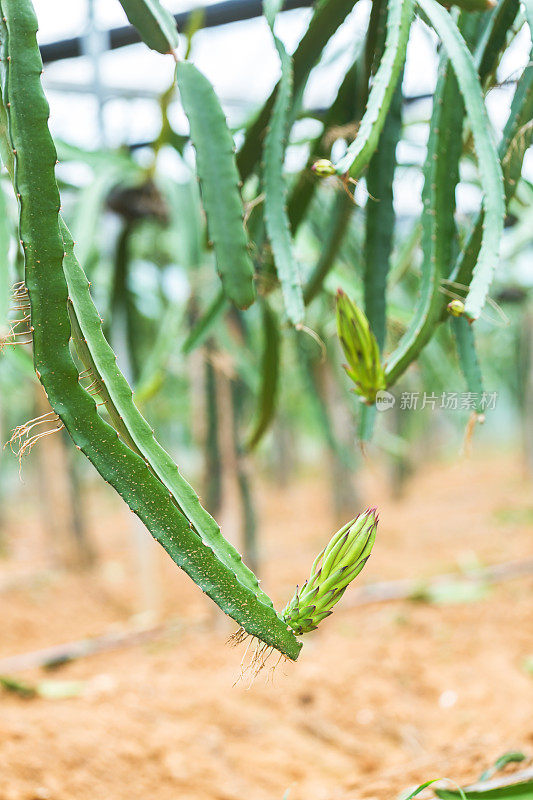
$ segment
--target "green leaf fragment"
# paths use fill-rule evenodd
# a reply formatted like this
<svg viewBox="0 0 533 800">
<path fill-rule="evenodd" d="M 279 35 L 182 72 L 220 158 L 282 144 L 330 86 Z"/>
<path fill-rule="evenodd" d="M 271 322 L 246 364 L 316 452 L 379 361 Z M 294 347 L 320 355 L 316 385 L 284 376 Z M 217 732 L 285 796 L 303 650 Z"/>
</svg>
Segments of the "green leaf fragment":
<svg viewBox="0 0 533 800">
<path fill-rule="evenodd" d="M 522 800 L 533 800 L 533 777 L 532 770 L 528 769 L 508 777 L 481 782 L 455 790 L 437 788 L 435 794 L 442 800 L 455 800 L 459 798 L 463 800 L 513 800 L 518 797 Z"/>
<path fill-rule="evenodd" d="M 462 789 L 453 781 L 447 778 L 438 778 L 429 780 L 421 784 L 413 790 L 400 796 L 400 800 L 411 800 L 418 795 L 425 789 L 438 782 L 447 781 L 457 786 L 457 791 L 452 793 L 454 797 L 459 797 L 463 800 L 467 800 L 467 799 Z M 440 790 L 435 790 L 438 795 Z"/>
<path fill-rule="evenodd" d="M 525 760 L 527 756 L 523 753 L 518 751 L 512 751 L 505 753 L 496 759 L 493 765 L 487 769 L 479 776 L 479 782 L 489 780 L 497 772 L 501 770 L 510 763 L 519 763 Z"/>
</svg>

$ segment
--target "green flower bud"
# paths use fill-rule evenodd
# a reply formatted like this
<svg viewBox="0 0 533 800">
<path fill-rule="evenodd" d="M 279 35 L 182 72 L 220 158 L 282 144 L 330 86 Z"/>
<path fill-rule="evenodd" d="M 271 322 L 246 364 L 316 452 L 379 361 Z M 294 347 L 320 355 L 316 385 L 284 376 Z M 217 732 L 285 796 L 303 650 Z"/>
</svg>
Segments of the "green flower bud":
<svg viewBox="0 0 533 800">
<path fill-rule="evenodd" d="M 465 307 L 464 302 L 458 299 L 456 299 L 447 304 L 447 309 L 450 314 L 455 317 L 459 317 L 463 315 Z"/>
<path fill-rule="evenodd" d="M 350 299 L 340 288 L 337 293 L 336 313 L 337 329 L 339 339 L 348 363 L 345 367 L 346 372 L 355 385 L 354 391 L 362 397 L 367 404 L 375 403 L 376 393 L 386 387 L 384 371 L 376 338 L 370 328 L 367 317 Z"/>
<path fill-rule="evenodd" d="M 315 173 L 319 177 L 325 177 L 330 176 L 336 174 L 335 168 L 332 162 L 326 159 L 319 159 L 313 164 L 311 168 Z"/>
<path fill-rule="evenodd" d="M 283 618 L 296 634 L 301 635 L 315 629 L 321 621 L 332 613 L 331 609 L 341 598 L 350 582 L 361 572 L 371 552 L 375 540 L 378 518 L 376 509 L 369 509 L 340 529 L 332 538 L 327 546 L 314 561 L 309 578 L 301 588 L 296 588 L 295 594 L 282 613 Z"/>
</svg>

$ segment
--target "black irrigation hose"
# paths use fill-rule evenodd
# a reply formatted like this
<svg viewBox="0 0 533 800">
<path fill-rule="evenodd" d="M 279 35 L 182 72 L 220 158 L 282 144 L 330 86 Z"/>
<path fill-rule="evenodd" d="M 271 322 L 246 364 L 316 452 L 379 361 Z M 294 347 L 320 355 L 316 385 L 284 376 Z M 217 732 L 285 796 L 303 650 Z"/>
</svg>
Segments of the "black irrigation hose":
<svg viewBox="0 0 533 800">
<path fill-rule="evenodd" d="M 263 16 L 262 0 L 226 0 L 210 6 L 194 8 L 174 15 L 179 30 L 184 30 L 192 13 L 203 10 L 202 28 L 216 27 L 230 23 Z M 50 63 L 65 59 L 78 57 L 84 55 L 85 50 L 83 37 L 74 37 L 41 45 L 40 49 L 43 63 Z M 109 49 L 113 50 L 121 47 L 140 42 L 140 37 L 136 29 L 132 26 L 124 26 L 110 30 L 105 33 Z M 288 10 L 313 6 L 313 0 L 284 0 L 283 9 Z"/>
</svg>

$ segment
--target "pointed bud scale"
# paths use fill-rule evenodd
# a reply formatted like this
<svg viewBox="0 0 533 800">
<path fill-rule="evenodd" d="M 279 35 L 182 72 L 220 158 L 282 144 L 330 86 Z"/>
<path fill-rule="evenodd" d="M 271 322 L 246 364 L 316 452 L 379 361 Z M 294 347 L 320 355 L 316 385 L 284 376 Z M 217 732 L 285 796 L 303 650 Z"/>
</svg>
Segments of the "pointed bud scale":
<svg viewBox="0 0 533 800">
<path fill-rule="evenodd" d="M 356 393 L 360 395 L 366 403 L 370 404 L 374 403 L 378 391 L 385 389 L 385 376 L 377 341 L 371 329 L 366 315 L 350 299 L 340 288 L 337 293 L 336 311 L 337 333 L 348 364 L 345 368 L 347 374 L 354 384 Z"/>
<path fill-rule="evenodd" d="M 341 552 L 350 538 L 350 528 L 354 521 L 352 520 L 337 533 L 332 539 L 323 553 L 322 560 L 323 569 L 328 573 L 330 572 L 331 566 L 340 555 Z"/>
<path fill-rule="evenodd" d="M 339 530 L 313 563 L 310 576 L 300 590 L 297 586 L 295 594 L 282 613 L 282 617 L 295 632 L 300 635 L 315 629 L 321 620 L 330 614 L 332 608 L 340 599 L 349 584 L 363 568 L 371 552 L 375 539 L 378 520 L 376 509 L 369 509 Z"/>
</svg>

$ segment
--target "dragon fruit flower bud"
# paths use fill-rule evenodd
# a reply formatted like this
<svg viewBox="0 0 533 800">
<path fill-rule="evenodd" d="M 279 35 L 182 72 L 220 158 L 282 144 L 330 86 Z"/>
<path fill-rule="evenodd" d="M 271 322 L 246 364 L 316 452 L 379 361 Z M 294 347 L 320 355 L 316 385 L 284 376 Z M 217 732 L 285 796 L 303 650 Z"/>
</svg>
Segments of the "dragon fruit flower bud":
<svg viewBox="0 0 533 800">
<path fill-rule="evenodd" d="M 351 582 L 362 570 L 371 552 L 375 540 L 378 518 L 376 509 L 369 509 L 343 527 L 334 535 L 326 547 L 314 561 L 309 578 L 301 588 L 297 587 L 294 595 L 282 613 L 283 620 L 299 635 L 314 630 L 323 619 L 331 614 L 333 606 L 338 602 Z"/>
<path fill-rule="evenodd" d="M 320 159 L 313 163 L 311 168 L 319 178 L 330 176 L 336 174 L 335 168 L 332 162 L 326 159 Z"/>
<path fill-rule="evenodd" d="M 349 363 L 345 367 L 346 372 L 354 384 L 354 391 L 369 405 L 374 403 L 378 391 L 385 389 L 386 385 L 385 376 L 378 345 L 365 314 L 340 288 L 337 293 L 336 310 L 337 333 L 346 358 Z"/>
</svg>

